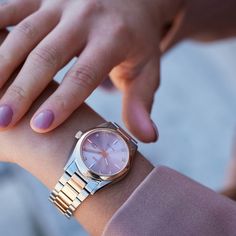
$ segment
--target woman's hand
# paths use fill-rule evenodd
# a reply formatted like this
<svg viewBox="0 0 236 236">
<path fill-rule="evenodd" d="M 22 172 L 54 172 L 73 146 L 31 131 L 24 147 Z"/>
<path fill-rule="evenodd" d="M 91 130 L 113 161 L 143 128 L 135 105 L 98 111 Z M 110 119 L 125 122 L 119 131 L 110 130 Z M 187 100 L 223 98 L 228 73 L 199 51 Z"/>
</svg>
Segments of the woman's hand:
<svg viewBox="0 0 236 236">
<path fill-rule="evenodd" d="M 67 161 L 75 142 L 74 137 L 78 130 L 86 131 L 106 121 L 85 104 L 81 105 L 61 126 L 51 132 L 42 135 L 32 131 L 29 125 L 30 118 L 33 114 L 43 102 L 47 98 L 56 90 L 58 86 L 56 82 L 51 82 L 40 96 L 32 105 L 26 114 L 15 127 L 4 132 L 0 132 L 0 162 L 12 162 L 22 167 L 28 171 L 50 189 L 53 189 L 59 178 L 62 176 L 64 167 Z M 134 158 L 133 167 L 125 179 L 108 188 L 102 190 L 86 199 L 75 214 L 75 218 L 80 222 L 90 235 L 102 235 L 105 226 L 112 216 L 120 207 L 132 193 L 135 189 L 146 177 L 152 171 L 153 167 L 139 152 Z M 15 78 L 14 74 L 8 82 L 0 91 L 0 97 L 4 92 L 8 84 Z M 0 46 L 7 33 L 6 31 L 0 31 Z M 104 205 L 106 208 L 104 212 Z"/>
<path fill-rule="evenodd" d="M 0 48 L 0 88 L 4 85 L 16 68 L 25 60 L 23 67 L 0 101 L 0 129 L 4 130 L 13 127 L 27 112 L 35 99 L 40 95 L 58 71 L 73 57 L 78 56 L 78 59 L 66 75 L 61 85 L 42 105 L 31 118 L 31 128 L 40 133 L 51 131 L 66 120 L 84 101 L 102 81 L 109 72 L 114 83 L 123 93 L 123 116 L 126 126 L 136 137 L 145 142 L 155 141 L 157 137 L 157 132 L 150 116 L 152 104 L 155 92 L 159 84 L 159 68 L 160 50 L 159 45 L 163 28 L 167 22 L 173 19 L 178 11 L 183 0 L 174 1 L 158 0 L 134 0 L 128 1 L 105 0 L 12 0 L 0 6 L 0 29 L 12 25 L 16 25 Z"/>
</svg>

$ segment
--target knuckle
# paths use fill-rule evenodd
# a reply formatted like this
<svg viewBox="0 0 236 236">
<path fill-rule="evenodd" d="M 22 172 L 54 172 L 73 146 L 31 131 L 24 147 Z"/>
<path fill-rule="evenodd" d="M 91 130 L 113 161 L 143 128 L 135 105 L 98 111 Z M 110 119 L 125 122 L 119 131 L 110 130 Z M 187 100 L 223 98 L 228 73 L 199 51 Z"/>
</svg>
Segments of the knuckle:
<svg viewBox="0 0 236 236">
<path fill-rule="evenodd" d="M 87 1 L 85 8 L 85 10 L 89 13 L 93 12 L 97 10 L 98 10 L 99 6 L 100 6 L 100 2 L 96 0 L 91 0 Z"/>
<path fill-rule="evenodd" d="M 95 87 L 96 86 L 96 82 L 97 76 L 93 68 L 89 66 L 82 66 L 78 69 L 73 69 L 70 71 L 68 73 L 66 77 L 71 82 L 76 86 L 85 89 L 91 89 Z"/>
<path fill-rule="evenodd" d="M 67 101 L 63 95 L 61 94 L 55 94 L 53 103 L 55 107 L 57 107 L 65 113 L 67 113 L 69 106 L 68 102 Z"/>
<path fill-rule="evenodd" d="M 23 87 L 16 85 L 11 85 L 8 90 L 8 92 L 7 90 L 9 96 L 14 99 L 15 99 L 20 102 L 23 100 L 27 100 L 28 98 L 27 92 L 26 92 L 24 88 L 23 90 Z"/>
<path fill-rule="evenodd" d="M 98 12 L 100 12 L 103 8 L 103 6 L 100 0 L 91 0 L 87 1 L 82 11 L 82 14 L 84 18 L 86 18 L 93 15 Z"/>
<path fill-rule="evenodd" d="M 127 24 L 124 19 L 120 19 L 116 20 L 113 24 L 113 34 L 115 37 L 126 36 L 126 37 L 131 35 L 131 30 L 130 30 L 128 25 Z"/>
<path fill-rule="evenodd" d="M 22 22 L 15 27 L 14 31 L 17 32 L 21 33 L 22 34 L 28 39 L 33 39 L 35 38 L 37 34 L 37 30 L 33 25 L 31 22 L 25 20 L 25 21 Z"/>
<path fill-rule="evenodd" d="M 57 54 L 57 53 L 56 49 L 51 46 L 45 46 L 43 47 L 37 48 L 33 51 L 31 53 L 29 57 L 34 61 L 43 65 L 43 66 L 57 68 L 60 64 L 60 58 Z"/>
<path fill-rule="evenodd" d="M 7 56 L 4 54 L 0 52 L 0 57 L 1 65 L 0 66 L 4 65 L 5 66 L 12 63 L 11 57 Z"/>
</svg>

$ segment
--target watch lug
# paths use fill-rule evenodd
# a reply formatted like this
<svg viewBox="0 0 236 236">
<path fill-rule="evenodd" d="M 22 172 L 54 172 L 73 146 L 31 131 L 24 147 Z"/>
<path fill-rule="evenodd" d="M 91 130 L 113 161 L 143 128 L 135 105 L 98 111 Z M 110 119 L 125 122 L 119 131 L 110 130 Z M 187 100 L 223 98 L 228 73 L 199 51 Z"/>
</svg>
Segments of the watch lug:
<svg viewBox="0 0 236 236">
<path fill-rule="evenodd" d="M 70 156 L 70 157 L 68 161 L 65 166 L 64 171 L 65 169 L 65 172 L 74 161 L 75 166 L 76 165 L 75 160 L 75 155 L 74 157 L 75 149 Z"/>
<path fill-rule="evenodd" d="M 93 189 L 91 192 L 92 195 L 96 192 L 101 189 L 107 185 L 111 183 L 111 181 L 99 181 L 98 185 L 94 188 Z"/>
<path fill-rule="evenodd" d="M 75 172 L 76 173 L 83 179 L 87 182 L 86 188 L 92 195 L 99 190 L 110 183 L 112 182 L 110 181 L 97 181 L 90 178 L 88 178 L 84 176 L 80 173 L 79 169 L 75 161 L 73 160 L 69 163 L 68 164 L 66 169 L 65 167 L 65 171 L 72 176 Z"/>
<path fill-rule="evenodd" d="M 68 166 L 65 170 L 67 170 L 65 171 L 71 175 L 71 177 L 74 173 L 78 172 L 78 168 L 75 161 L 73 160 Z"/>
</svg>

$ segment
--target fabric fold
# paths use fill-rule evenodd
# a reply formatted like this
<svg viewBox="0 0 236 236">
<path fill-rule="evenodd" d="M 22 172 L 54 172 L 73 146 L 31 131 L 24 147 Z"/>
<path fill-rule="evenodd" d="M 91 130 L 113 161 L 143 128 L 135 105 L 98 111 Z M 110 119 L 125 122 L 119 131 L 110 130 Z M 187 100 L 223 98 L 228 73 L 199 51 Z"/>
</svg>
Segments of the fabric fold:
<svg viewBox="0 0 236 236">
<path fill-rule="evenodd" d="M 154 169 L 113 216 L 108 223 L 104 231 L 103 236 L 134 236 L 176 235 L 187 236 L 194 235 L 199 236 L 203 235 L 210 236 L 228 236 L 236 235 L 236 203 L 229 199 L 211 190 L 173 170 L 162 166 Z"/>
</svg>

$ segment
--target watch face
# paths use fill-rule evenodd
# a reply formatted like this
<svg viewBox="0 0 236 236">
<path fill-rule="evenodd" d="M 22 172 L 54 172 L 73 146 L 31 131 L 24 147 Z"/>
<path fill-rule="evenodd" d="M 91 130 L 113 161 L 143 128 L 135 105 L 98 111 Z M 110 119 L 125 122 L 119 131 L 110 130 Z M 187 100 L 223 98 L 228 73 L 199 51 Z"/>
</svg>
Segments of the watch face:
<svg viewBox="0 0 236 236">
<path fill-rule="evenodd" d="M 108 130 L 96 130 L 88 135 L 85 139 L 82 144 L 81 155 L 82 153 L 82 159 L 87 168 L 94 173 L 98 175 L 108 176 L 112 176 L 122 171 L 127 165 L 129 161 L 129 151 L 128 146 L 121 136 L 115 132 Z"/>
</svg>

